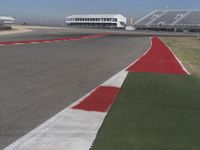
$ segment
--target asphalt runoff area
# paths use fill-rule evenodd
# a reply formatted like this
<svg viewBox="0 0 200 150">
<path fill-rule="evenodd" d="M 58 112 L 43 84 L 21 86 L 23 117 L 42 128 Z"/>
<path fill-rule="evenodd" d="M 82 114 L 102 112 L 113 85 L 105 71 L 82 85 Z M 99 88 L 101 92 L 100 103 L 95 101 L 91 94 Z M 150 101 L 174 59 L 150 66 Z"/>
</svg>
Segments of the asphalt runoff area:
<svg viewBox="0 0 200 150">
<path fill-rule="evenodd" d="M 0 119 L 0 149 L 4 148 L 36 127 L 93 89 L 97 86 L 105 81 L 142 55 L 149 47 L 150 43 L 149 37 L 132 36 L 124 34 L 123 35 L 115 33 L 104 37 L 89 39 L 84 39 L 73 41 L 65 41 L 48 43 L 17 45 L 0 46 Z M 72 29 L 33 29 L 33 32 L 13 35 L 0 36 L 0 41 L 18 41 L 23 40 L 50 39 L 68 37 L 78 37 L 84 35 L 90 35 L 108 32 L 107 31 L 97 30 L 86 30 L 82 29 L 78 30 Z"/>
</svg>

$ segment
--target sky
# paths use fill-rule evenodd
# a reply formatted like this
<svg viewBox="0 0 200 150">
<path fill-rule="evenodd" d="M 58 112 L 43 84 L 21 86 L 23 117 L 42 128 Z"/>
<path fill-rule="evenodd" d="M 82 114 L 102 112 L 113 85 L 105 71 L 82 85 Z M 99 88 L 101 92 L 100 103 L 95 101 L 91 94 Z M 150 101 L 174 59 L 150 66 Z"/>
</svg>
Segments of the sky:
<svg viewBox="0 0 200 150">
<path fill-rule="evenodd" d="M 142 17 L 148 13 L 156 9 L 200 9 L 200 0 L 0 0 L 0 16 L 4 15 L 7 16 L 11 16 L 15 17 L 19 19 L 29 19 L 41 21 L 48 20 L 62 20 L 67 16 L 73 14 L 83 14 L 106 13 L 118 13 L 122 14 L 127 17 L 132 17 L 136 20 Z"/>
</svg>

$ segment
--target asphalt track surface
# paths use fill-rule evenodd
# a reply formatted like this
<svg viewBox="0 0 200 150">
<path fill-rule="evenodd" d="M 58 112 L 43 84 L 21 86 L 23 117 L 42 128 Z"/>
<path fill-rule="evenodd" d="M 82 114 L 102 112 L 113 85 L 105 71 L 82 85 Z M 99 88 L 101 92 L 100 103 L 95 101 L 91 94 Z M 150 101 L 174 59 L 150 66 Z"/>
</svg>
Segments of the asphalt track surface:
<svg viewBox="0 0 200 150">
<path fill-rule="evenodd" d="M 140 56 L 149 48 L 150 42 L 148 37 L 131 36 L 129 35 L 111 34 L 104 37 L 89 39 L 83 39 L 75 41 L 65 41 L 49 43 L 31 44 L 20 45 L 0 46 L 0 149 L 4 148 L 36 127 L 75 101 L 124 68 Z M 66 37 L 77 37 L 83 35 L 91 35 L 100 33 L 104 33 L 99 30 L 95 31 L 79 30 L 74 31 L 74 29 L 69 31 L 64 29 L 34 29 L 34 31 L 30 33 L 26 33 L 15 35 L 0 36 L 0 41 L 16 41 L 23 40 L 46 39 L 50 39 Z"/>
</svg>

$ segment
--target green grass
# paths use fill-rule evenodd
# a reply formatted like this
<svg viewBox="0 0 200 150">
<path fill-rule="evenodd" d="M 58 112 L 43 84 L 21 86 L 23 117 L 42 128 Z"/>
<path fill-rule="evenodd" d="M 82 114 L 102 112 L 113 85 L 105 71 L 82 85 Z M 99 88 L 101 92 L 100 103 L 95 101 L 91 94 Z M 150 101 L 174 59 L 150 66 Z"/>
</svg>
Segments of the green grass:
<svg viewBox="0 0 200 150">
<path fill-rule="evenodd" d="M 129 73 L 121 92 L 108 115 L 107 116 L 98 136 L 95 144 L 92 150 L 200 150 L 200 80 L 195 76 L 169 75 L 150 73 Z"/>
<path fill-rule="evenodd" d="M 199 78 L 200 76 L 200 40 L 195 39 L 197 38 L 189 37 L 164 37 L 166 38 L 162 38 L 162 39 L 169 47 L 173 49 L 173 50 L 179 58 L 183 63 L 186 68 L 193 74 L 198 76 Z"/>
</svg>

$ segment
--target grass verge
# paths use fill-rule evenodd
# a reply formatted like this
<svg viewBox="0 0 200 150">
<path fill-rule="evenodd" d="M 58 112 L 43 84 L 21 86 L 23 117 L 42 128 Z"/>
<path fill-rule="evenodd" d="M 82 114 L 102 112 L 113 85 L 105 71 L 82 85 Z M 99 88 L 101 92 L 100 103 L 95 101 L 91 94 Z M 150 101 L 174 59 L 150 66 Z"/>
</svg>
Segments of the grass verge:
<svg viewBox="0 0 200 150">
<path fill-rule="evenodd" d="M 129 74 L 122 88 L 121 92 L 105 120 L 92 150 L 200 150 L 200 121 L 199 117 L 200 111 L 200 80 L 195 76 L 169 75 L 150 73 L 129 73 Z"/>
<path fill-rule="evenodd" d="M 191 73 L 200 77 L 200 40 L 197 39 L 193 37 L 166 37 L 161 39 L 170 47 L 171 48 L 172 48 L 175 53 L 178 57 L 182 61 L 184 65 Z"/>
</svg>

